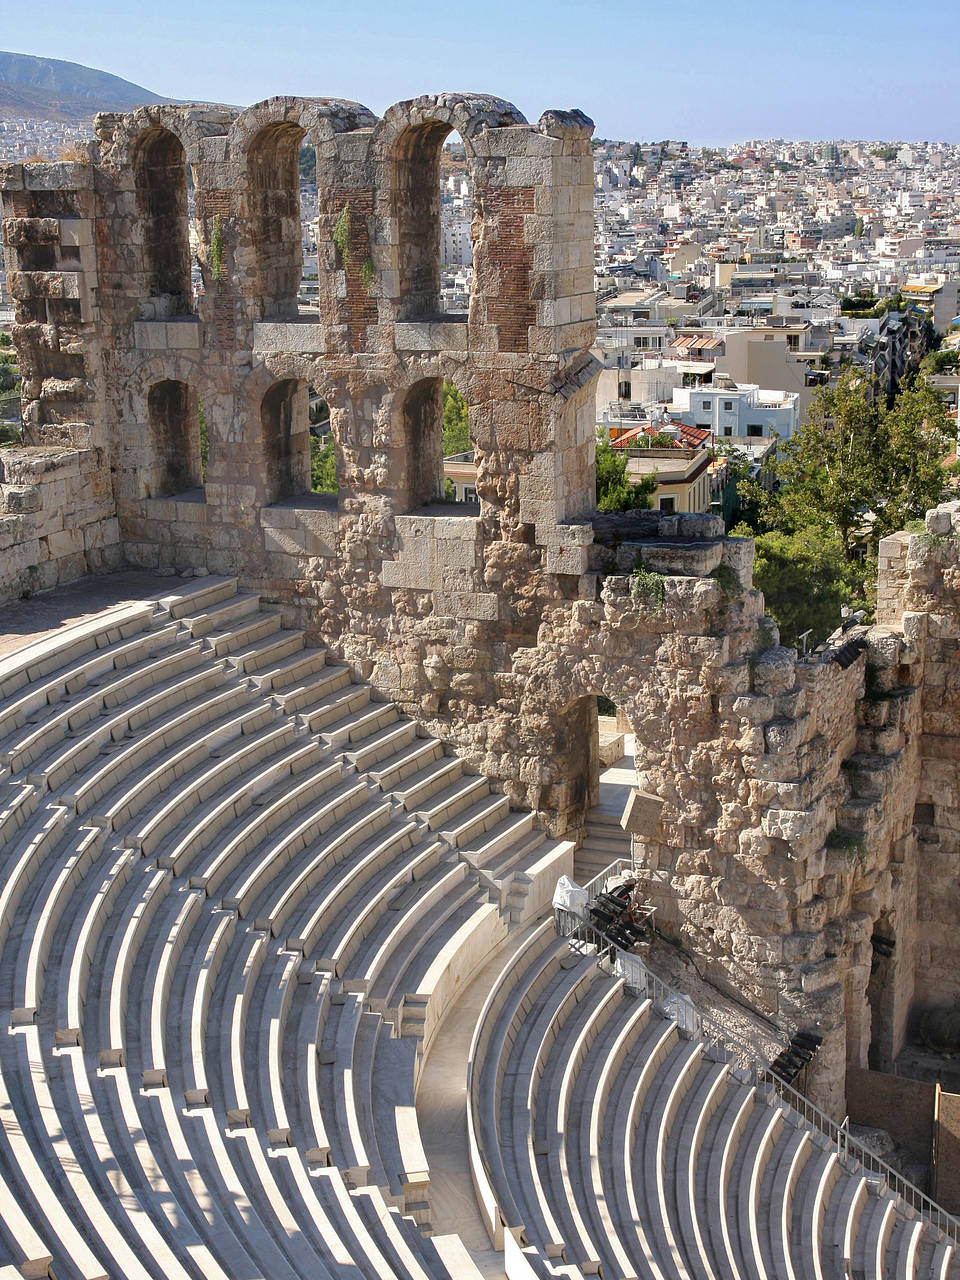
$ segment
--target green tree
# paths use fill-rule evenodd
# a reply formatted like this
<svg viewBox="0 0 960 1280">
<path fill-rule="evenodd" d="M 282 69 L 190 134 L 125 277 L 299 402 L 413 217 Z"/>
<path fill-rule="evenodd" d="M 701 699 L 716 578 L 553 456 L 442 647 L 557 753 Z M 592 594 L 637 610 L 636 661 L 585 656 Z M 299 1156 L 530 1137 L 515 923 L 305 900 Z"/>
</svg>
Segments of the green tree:
<svg viewBox="0 0 960 1280">
<path fill-rule="evenodd" d="M 12 346 L 12 339 L 9 333 L 4 332 L 0 334 L 0 348 L 8 348 Z"/>
<path fill-rule="evenodd" d="M 920 518 L 942 499 L 944 487 L 943 459 L 953 434 L 944 404 L 935 391 L 924 383 L 914 381 L 903 387 L 890 408 L 881 411 L 877 434 L 876 470 L 871 505 L 876 514 L 872 540 L 874 549 L 878 539 L 903 528 L 909 520 Z"/>
<path fill-rule="evenodd" d="M 335 445 L 331 434 L 324 444 L 318 437 L 311 435 L 310 440 L 311 462 L 311 487 L 314 492 L 336 493 L 339 487 L 336 472 Z"/>
<path fill-rule="evenodd" d="M 932 351 L 923 357 L 922 367 L 925 372 L 934 375 L 944 373 L 956 372 L 960 366 L 960 352 L 954 349 L 944 348 Z"/>
<path fill-rule="evenodd" d="M 447 457 L 457 454 L 467 452 L 471 449 L 467 403 L 454 384 L 444 380 L 442 387 L 442 415 L 443 427 L 442 448 L 443 456 Z"/>
<path fill-rule="evenodd" d="M 855 222 L 853 233 L 854 237 L 859 238 L 863 238 L 865 227 L 864 220 L 862 217 L 858 217 Z"/>
<path fill-rule="evenodd" d="M 757 536 L 754 566 L 754 585 L 763 592 L 766 608 L 778 623 L 783 643 L 793 646 L 800 634 L 811 628 L 814 645 L 826 638 L 840 623 L 842 605 L 861 606 L 867 604 L 865 584 L 857 567 L 847 561 L 836 535 L 811 527 L 792 533 L 773 531 Z M 733 531 L 736 536 L 749 531 L 742 524 Z"/>
<path fill-rule="evenodd" d="M 657 486 L 656 473 L 645 477 L 636 484 L 631 484 L 627 477 L 627 459 L 602 439 L 602 435 L 599 431 L 596 452 L 596 493 L 597 511 L 615 512 L 652 507 L 651 496 Z"/>
<path fill-rule="evenodd" d="M 948 442 L 946 412 L 937 395 L 925 385 L 906 385 L 889 408 L 873 401 L 867 381 L 848 370 L 834 388 L 820 390 L 812 403 L 805 425 L 782 446 L 759 480 L 744 480 L 739 487 L 748 521 L 759 541 L 754 577 L 788 640 L 811 625 L 818 640 L 839 624 L 842 603 L 869 606 L 879 539 L 921 516 L 942 497 L 945 482 L 942 461 Z"/>
<path fill-rule="evenodd" d="M 316 185 L 316 153 L 313 146 L 305 143 L 300 146 L 298 157 L 298 172 L 300 180 L 311 185 Z"/>
<path fill-rule="evenodd" d="M 837 533 L 845 556 L 852 559 L 854 531 L 860 528 L 874 492 L 875 472 L 874 441 L 879 410 L 870 400 L 864 380 L 853 373 L 844 374 L 834 389 L 821 388 L 811 403 L 805 425 L 780 447 L 774 460 L 767 463 L 760 479 L 742 483 L 739 490 L 746 505 L 755 512 L 754 522 L 759 532 L 776 531 L 790 533 L 812 526 Z"/>
</svg>

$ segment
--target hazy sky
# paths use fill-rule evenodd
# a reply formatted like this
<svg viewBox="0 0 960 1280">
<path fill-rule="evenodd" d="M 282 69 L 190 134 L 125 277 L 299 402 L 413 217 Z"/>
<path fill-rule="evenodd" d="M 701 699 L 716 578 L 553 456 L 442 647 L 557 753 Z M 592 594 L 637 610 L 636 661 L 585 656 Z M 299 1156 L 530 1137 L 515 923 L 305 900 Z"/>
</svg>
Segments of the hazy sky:
<svg viewBox="0 0 960 1280">
<path fill-rule="evenodd" d="M 794 6 L 771 0 L 604 0 L 496 0 L 465 4 L 423 0 L 395 4 L 377 0 L 156 0 L 131 6 L 124 0 L 47 0 L 19 26 L 10 20 L 0 40 L 7 50 L 66 59 L 109 71 L 166 96 L 247 104 L 278 93 L 344 97 L 360 101 L 378 113 L 397 100 L 443 90 L 480 90 L 508 98 L 534 121 L 544 109 L 579 106 L 595 120 L 599 136 L 635 139 L 684 138 L 695 143 L 726 143 L 749 137 L 931 139 L 960 142 L 958 0 L 874 0 L 853 4 L 813 0 Z"/>
</svg>

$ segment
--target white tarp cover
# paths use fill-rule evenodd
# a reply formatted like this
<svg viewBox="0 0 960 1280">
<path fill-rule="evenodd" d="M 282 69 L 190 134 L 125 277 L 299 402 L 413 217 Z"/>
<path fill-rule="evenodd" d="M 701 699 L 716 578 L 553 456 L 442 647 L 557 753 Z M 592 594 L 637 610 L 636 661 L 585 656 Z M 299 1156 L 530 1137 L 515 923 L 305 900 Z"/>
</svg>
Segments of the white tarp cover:
<svg viewBox="0 0 960 1280">
<path fill-rule="evenodd" d="M 585 919 L 588 891 L 581 887 L 569 876 L 563 875 L 558 880 L 554 892 L 552 904 L 554 908 L 562 908 L 573 912 Z"/>
</svg>

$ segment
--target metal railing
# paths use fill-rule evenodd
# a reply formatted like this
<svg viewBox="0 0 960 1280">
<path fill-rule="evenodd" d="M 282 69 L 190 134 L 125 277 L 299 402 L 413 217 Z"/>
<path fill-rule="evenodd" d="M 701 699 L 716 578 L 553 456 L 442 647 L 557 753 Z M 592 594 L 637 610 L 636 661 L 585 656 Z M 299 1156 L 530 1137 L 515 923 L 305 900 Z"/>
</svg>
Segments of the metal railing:
<svg viewBox="0 0 960 1280">
<path fill-rule="evenodd" d="M 598 965 L 623 980 L 628 990 L 655 1003 L 690 1036 L 703 1040 L 711 1055 L 730 1063 L 741 1082 L 753 1085 L 761 1097 L 774 1093 L 812 1126 L 827 1137 L 836 1150 L 839 1161 L 851 1172 L 861 1171 L 885 1185 L 960 1247 L 960 1221 L 849 1133 L 847 1127 L 836 1122 L 794 1088 L 774 1074 L 763 1051 L 738 1039 L 724 1026 L 696 1008 L 691 1000 L 654 974 L 638 956 L 624 951 L 596 926 L 568 908 L 555 907 L 554 916 L 557 932 L 582 948 L 595 948 Z M 605 880 L 632 864 L 621 858 L 585 885 L 592 897 Z"/>
</svg>

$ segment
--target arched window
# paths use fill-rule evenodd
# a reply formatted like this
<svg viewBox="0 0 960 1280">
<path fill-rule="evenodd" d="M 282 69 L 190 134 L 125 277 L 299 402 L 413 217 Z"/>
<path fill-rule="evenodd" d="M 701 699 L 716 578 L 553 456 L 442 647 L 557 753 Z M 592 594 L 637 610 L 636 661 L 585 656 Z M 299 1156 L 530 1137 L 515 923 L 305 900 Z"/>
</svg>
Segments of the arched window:
<svg viewBox="0 0 960 1280">
<path fill-rule="evenodd" d="M 399 245 L 400 299 L 400 319 L 467 313 L 473 266 L 471 230 L 473 211 L 473 184 L 467 167 L 465 147 L 457 134 L 447 141 L 451 132 L 449 124 L 435 121 L 406 128 L 395 143 L 394 159 Z"/>
<path fill-rule="evenodd" d="M 303 271 L 299 162 L 300 148 L 306 131 L 289 121 L 264 126 L 253 138 L 247 151 L 247 167 L 250 232 L 256 264 L 256 291 L 261 301 L 262 318 L 296 318 Z"/>
<path fill-rule="evenodd" d="M 266 502 L 271 503 L 310 492 L 311 484 L 308 387 L 297 379 L 286 379 L 271 386 L 263 397 L 261 404 L 261 422 L 264 457 L 267 471 L 265 482 Z"/>
<path fill-rule="evenodd" d="M 474 514 L 479 510 L 476 485 L 477 473 L 474 444 L 471 438 L 467 402 L 453 383 L 437 378 L 429 378 L 416 383 L 407 392 L 402 405 L 402 437 L 405 460 L 404 476 L 405 506 L 410 510 L 436 503 L 461 507 L 459 514 Z"/>
<path fill-rule="evenodd" d="M 158 319 L 193 311 L 188 216 L 187 174 L 184 149 L 178 138 L 168 130 L 158 126 L 146 131 L 139 139 L 135 149 L 133 166 L 137 205 L 141 225 L 146 296 L 159 301 L 154 309 Z"/>
<path fill-rule="evenodd" d="M 301 319 L 313 318 L 319 309 L 319 269 L 318 236 L 319 196 L 317 181 L 317 162 L 315 146 L 309 136 L 305 136 L 300 143 L 298 151 L 298 188 L 302 262 L 298 301 L 298 311 Z"/>
<path fill-rule="evenodd" d="M 403 406 L 404 434 L 407 462 L 407 503 L 412 509 L 441 499 L 443 495 L 442 416 L 442 381 L 438 378 L 422 380 L 414 385 L 406 395 Z"/>
<path fill-rule="evenodd" d="M 148 394 L 149 463 L 143 468 L 142 481 L 146 497 L 156 497 L 178 495 L 200 489 L 204 483 L 200 417 L 198 399 L 187 383 L 175 380 L 164 380 L 152 385 Z"/>
</svg>

